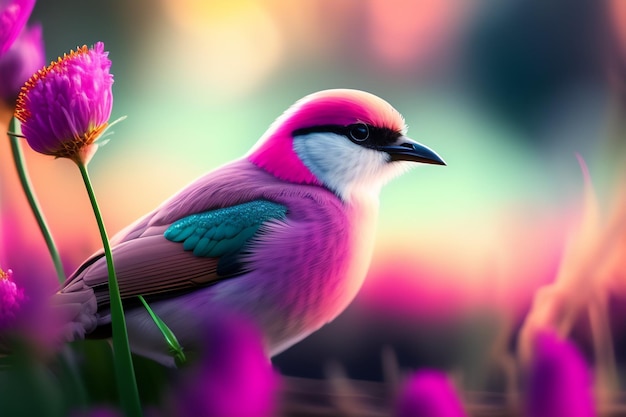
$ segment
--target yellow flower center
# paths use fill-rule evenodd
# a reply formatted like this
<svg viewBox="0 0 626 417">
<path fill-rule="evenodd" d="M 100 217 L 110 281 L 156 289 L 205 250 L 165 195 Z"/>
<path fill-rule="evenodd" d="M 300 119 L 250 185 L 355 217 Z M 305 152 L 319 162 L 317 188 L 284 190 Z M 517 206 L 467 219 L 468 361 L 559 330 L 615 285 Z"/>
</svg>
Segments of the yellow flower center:
<svg viewBox="0 0 626 417">
<path fill-rule="evenodd" d="M 6 272 L 0 268 L 0 279 L 4 279 L 7 280 L 10 278 L 11 274 L 12 271 L 10 269 Z"/>
</svg>

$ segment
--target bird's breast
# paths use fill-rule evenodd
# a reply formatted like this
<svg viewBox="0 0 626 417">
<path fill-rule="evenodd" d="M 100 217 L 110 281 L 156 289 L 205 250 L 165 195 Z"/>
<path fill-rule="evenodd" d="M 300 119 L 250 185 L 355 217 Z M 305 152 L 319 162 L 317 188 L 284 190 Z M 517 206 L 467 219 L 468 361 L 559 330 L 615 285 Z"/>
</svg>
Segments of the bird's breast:
<svg viewBox="0 0 626 417">
<path fill-rule="evenodd" d="M 342 310 L 350 303 L 360 289 L 367 274 L 371 261 L 375 240 L 375 235 L 377 226 L 378 208 L 378 198 L 375 196 L 367 196 L 353 200 L 353 202 L 349 207 L 349 211 L 350 215 L 353 220 L 350 235 L 352 251 L 351 255 L 348 261 L 346 276 L 346 286 L 345 291 L 346 295 L 345 304 L 341 309 Z"/>
<path fill-rule="evenodd" d="M 312 332 L 333 319 L 347 307 L 360 288 L 370 263 L 376 224 L 377 202 L 374 198 L 344 203 L 329 193 L 302 196 L 292 199 L 285 198 L 279 201 L 289 207 L 286 221 L 269 223 L 251 245 L 251 249 L 246 261 L 254 272 L 244 280 L 233 280 L 233 285 L 246 286 L 232 291 L 245 290 L 248 295 L 249 306 L 254 306 L 253 315 L 265 322 L 263 326 L 275 341 L 274 345 L 284 343 L 288 345 Z"/>
</svg>

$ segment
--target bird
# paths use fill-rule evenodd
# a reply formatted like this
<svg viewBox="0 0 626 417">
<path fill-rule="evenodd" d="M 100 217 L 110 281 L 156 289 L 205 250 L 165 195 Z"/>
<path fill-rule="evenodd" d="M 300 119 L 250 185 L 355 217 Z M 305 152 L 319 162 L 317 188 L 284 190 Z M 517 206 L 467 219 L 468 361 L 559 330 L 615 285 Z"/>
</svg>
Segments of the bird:
<svg viewBox="0 0 626 417">
<path fill-rule="evenodd" d="M 186 350 L 198 349 L 203 322 L 228 310 L 250 317 L 260 329 L 268 358 L 277 355 L 336 318 L 355 297 L 366 276 L 373 251 L 381 187 L 417 163 L 447 165 L 435 151 L 409 138 L 403 116 L 385 100 L 365 91 L 349 89 L 331 89 L 312 93 L 297 101 L 278 118 L 244 156 L 206 173 L 111 238 L 112 254 L 123 304 L 130 346 L 133 352 L 167 366 L 176 366 L 162 335 L 138 300 L 140 295 L 146 299 L 155 313 L 166 323 Z M 57 294 L 59 303 L 72 306 L 72 319 L 66 331 L 68 340 L 112 336 L 107 266 L 103 251 L 99 251 L 85 261 L 67 280 Z"/>
</svg>

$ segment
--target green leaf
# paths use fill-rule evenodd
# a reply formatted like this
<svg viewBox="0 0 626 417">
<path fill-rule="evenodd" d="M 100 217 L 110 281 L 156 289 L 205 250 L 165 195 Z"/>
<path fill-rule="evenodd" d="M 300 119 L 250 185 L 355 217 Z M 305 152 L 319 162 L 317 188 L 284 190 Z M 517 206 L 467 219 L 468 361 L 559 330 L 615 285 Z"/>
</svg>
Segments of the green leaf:
<svg viewBox="0 0 626 417">
<path fill-rule="evenodd" d="M 176 365 L 179 366 L 183 365 L 186 361 L 186 357 L 180 344 L 175 335 L 160 317 L 154 312 L 146 301 L 143 296 L 139 295 L 138 297 L 148 312 L 150 316 L 162 334 L 165 340 L 168 344 L 170 348 L 170 353 L 174 357 Z"/>
</svg>

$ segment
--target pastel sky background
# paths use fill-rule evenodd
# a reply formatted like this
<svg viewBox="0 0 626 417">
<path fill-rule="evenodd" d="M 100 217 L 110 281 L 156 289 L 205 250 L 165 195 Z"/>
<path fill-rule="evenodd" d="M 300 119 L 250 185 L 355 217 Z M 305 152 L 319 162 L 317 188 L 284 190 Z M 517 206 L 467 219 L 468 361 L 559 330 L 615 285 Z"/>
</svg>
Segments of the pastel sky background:
<svg viewBox="0 0 626 417">
<path fill-rule="evenodd" d="M 49 60 L 79 45 L 103 41 L 110 52 L 115 77 L 113 118 L 128 116 L 89 165 L 110 234 L 150 210 L 193 178 L 245 153 L 278 115 L 300 97 L 318 90 L 341 87 L 366 90 L 385 98 L 403 114 L 409 127 L 409 136 L 435 149 L 449 163 L 447 167 L 421 166 L 389 184 L 382 192 L 378 237 L 370 276 L 347 315 L 331 328 L 288 355 L 306 354 L 314 347 L 335 343 L 328 356 L 339 356 L 367 338 L 372 317 L 400 321 L 459 323 L 469 316 L 518 318 L 527 309 L 534 289 L 554 279 L 567 238 L 582 212 L 583 177 L 575 153 L 585 158 L 600 194 L 608 190 L 618 144 L 614 139 L 620 85 L 610 74 L 623 58 L 626 14 L 622 2 L 589 0 L 527 1 L 355 0 L 252 1 L 153 0 L 90 2 L 62 0 L 37 3 L 31 21 L 42 23 Z M 53 161 L 38 155 L 28 155 L 34 182 L 70 270 L 98 247 L 97 233 L 76 171 L 69 161 Z M 464 333 L 444 341 L 463 343 Z M 375 348 L 398 341 L 382 339 Z M 410 346 L 420 335 L 408 336 Z"/>
</svg>

